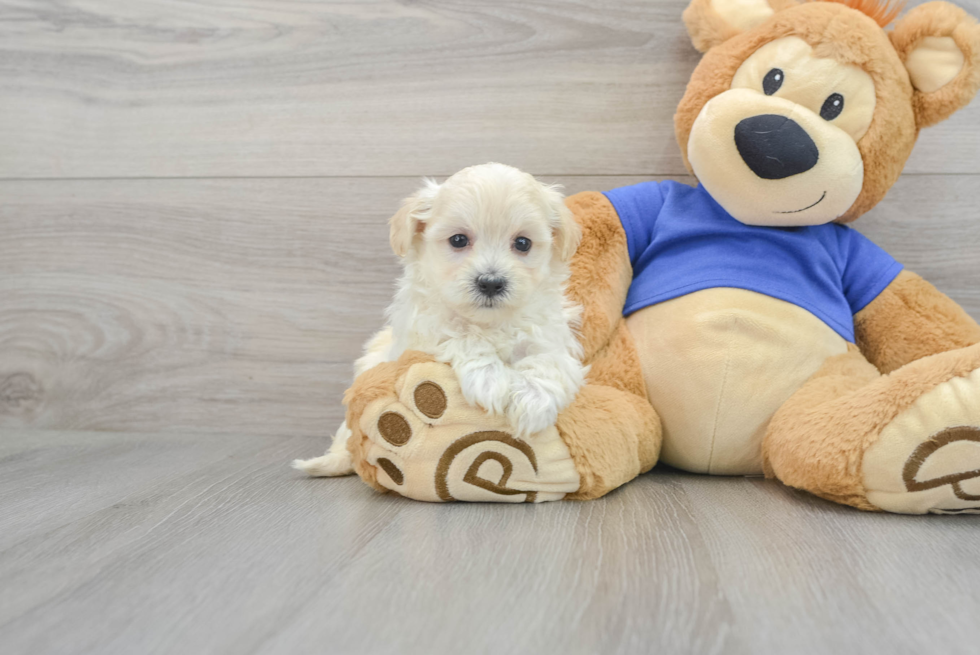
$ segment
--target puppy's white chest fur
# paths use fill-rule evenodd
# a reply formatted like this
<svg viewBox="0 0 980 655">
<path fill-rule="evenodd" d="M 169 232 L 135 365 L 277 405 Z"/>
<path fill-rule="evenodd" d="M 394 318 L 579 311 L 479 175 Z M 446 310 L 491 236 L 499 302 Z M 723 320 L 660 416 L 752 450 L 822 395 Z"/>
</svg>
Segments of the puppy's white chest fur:
<svg viewBox="0 0 980 655">
<path fill-rule="evenodd" d="M 556 282 L 553 289 L 542 289 L 528 306 L 497 313 L 488 320 L 478 322 L 453 311 L 416 286 L 407 271 L 400 283 L 400 292 L 391 308 L 390 315 L 393 337 L 389 360 L 397 359 L 405 350 L 418 350 L 433 355 L 437 360 L 451 364 L 462 357 L 494 354 L 504 365 L 513 366 L 530 357 L 547 353 L 562 353 L 579 360 L 581 356 L 581 349 L 573 331 L 580 318 L 581 309 L 564 298 L 562 279 Z"/>
<path fill-rule="evenodd" d="M 407 271 L 391 314 L 391 325 L 394 335 L 387 359 L 396 359 L 407 349 L 421 350 L 452 366 L 458 377 L 463 395 L 471 404 L 481 406 L 490 413 L 507 415 L 518 436 L 527 437 L 553 425 L 559 412 L 571 403 L 584 381 L 587 370 L 581 363 L 582 350 L 573 330 L 580 318 L 580 308 L 566 301 L 563 294 L 564 276 L 556 277 L 553 283 L 544 285 L 522 306 L 494 314 L 493 321 L 475 321 L 434 300 L 432 295 L 414 286 Z"/>
</svg>

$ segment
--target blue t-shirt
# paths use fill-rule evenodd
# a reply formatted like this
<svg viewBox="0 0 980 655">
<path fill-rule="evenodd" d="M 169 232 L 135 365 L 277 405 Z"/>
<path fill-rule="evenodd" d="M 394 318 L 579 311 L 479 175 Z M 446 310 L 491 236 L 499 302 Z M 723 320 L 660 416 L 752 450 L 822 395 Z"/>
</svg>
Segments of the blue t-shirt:
<svg viewBox="0 0 980 655">
<path fill-rule="evenodd" d="M 616 209 L 626 233 L 634 277 L 627 296 L 624 316 L 645 307 L 703 289 L 722 287 L 747 289 L 795 304 L 817 316 L 849 342 L 854 342 L 853 315 L 875 299 L 902 270 L 902 265 L 860 233 L 840 224 L 793 227 L 766 227 L 745 225 L 731 216 L 700 186 L 695 188 L 669 181 L 660 183 L 650 182 L 615 189 L 605 194 Z"/>
</svg>

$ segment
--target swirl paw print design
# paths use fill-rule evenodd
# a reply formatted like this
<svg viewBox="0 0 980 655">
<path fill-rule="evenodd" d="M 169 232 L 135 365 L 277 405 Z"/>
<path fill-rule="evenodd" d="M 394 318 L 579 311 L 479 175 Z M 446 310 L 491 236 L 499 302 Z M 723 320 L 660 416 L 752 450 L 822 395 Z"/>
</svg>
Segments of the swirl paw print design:
<svg viewBox="0 0 980 655">
<path fill-rule="evenodd" d="M 365 409 L 359 427 L 367 443 L 365 461 L 377 469 L 377 483 L 388 490 L 417 499 L 438 502 L 454 501 L 535 502 L 558 500 L 580 488 L 580 479 L 568 450 L 554 426 L 525 441 L 512 435 L 505 417 L 494 417 L 466 403 L 451 368 L 436 362 L 413 365 L 397 383 L 394 395 L 376 400 Z"/>
</svg>

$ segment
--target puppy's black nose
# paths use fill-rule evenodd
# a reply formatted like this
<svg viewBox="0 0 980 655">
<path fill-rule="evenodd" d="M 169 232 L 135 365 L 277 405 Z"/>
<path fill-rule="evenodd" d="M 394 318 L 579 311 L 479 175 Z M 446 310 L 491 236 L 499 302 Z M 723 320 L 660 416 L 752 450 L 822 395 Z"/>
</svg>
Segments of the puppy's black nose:
<svg viewBox="0 0 980 655">
<path fill-rule="evenodd" d="M 815 166 L 818 160 L 819 152 L 815 143 L 803 128 L 793 120 L 784 116 L 766 114 L 744 119 L 737 124 L 734 131 L 735 144 L 743 160 L 758 177 L 765 179 L 783 179 L 809 170 Z"/>
<path fill-rule="evenodd" d="M 507 282 L 506 278 L 490 275 L 481 275 L 476 278 L 476 285 L 480 293 L 487 298 L 492 298 L 506 291 L 507 286 Z"/>
</svg>

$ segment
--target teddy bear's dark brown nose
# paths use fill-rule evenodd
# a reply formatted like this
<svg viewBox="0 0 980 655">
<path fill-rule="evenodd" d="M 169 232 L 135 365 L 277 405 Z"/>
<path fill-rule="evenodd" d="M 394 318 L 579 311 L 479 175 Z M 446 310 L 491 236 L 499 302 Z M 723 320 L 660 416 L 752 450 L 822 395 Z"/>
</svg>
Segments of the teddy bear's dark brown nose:
<svg viewBox="0 0 980 655">
<path fill-rule="evenodd" d="M 808 171 L 816 165 L 819 155 L 818 147 L 804 129 L 792 119 L 780 115 L 764 114 L 744 119 L 737 124 L 734 131 L 735 144 L 742 158 L 751 170 L 759 177 L 765 179 L 782 179 Z"/>
</svg>

